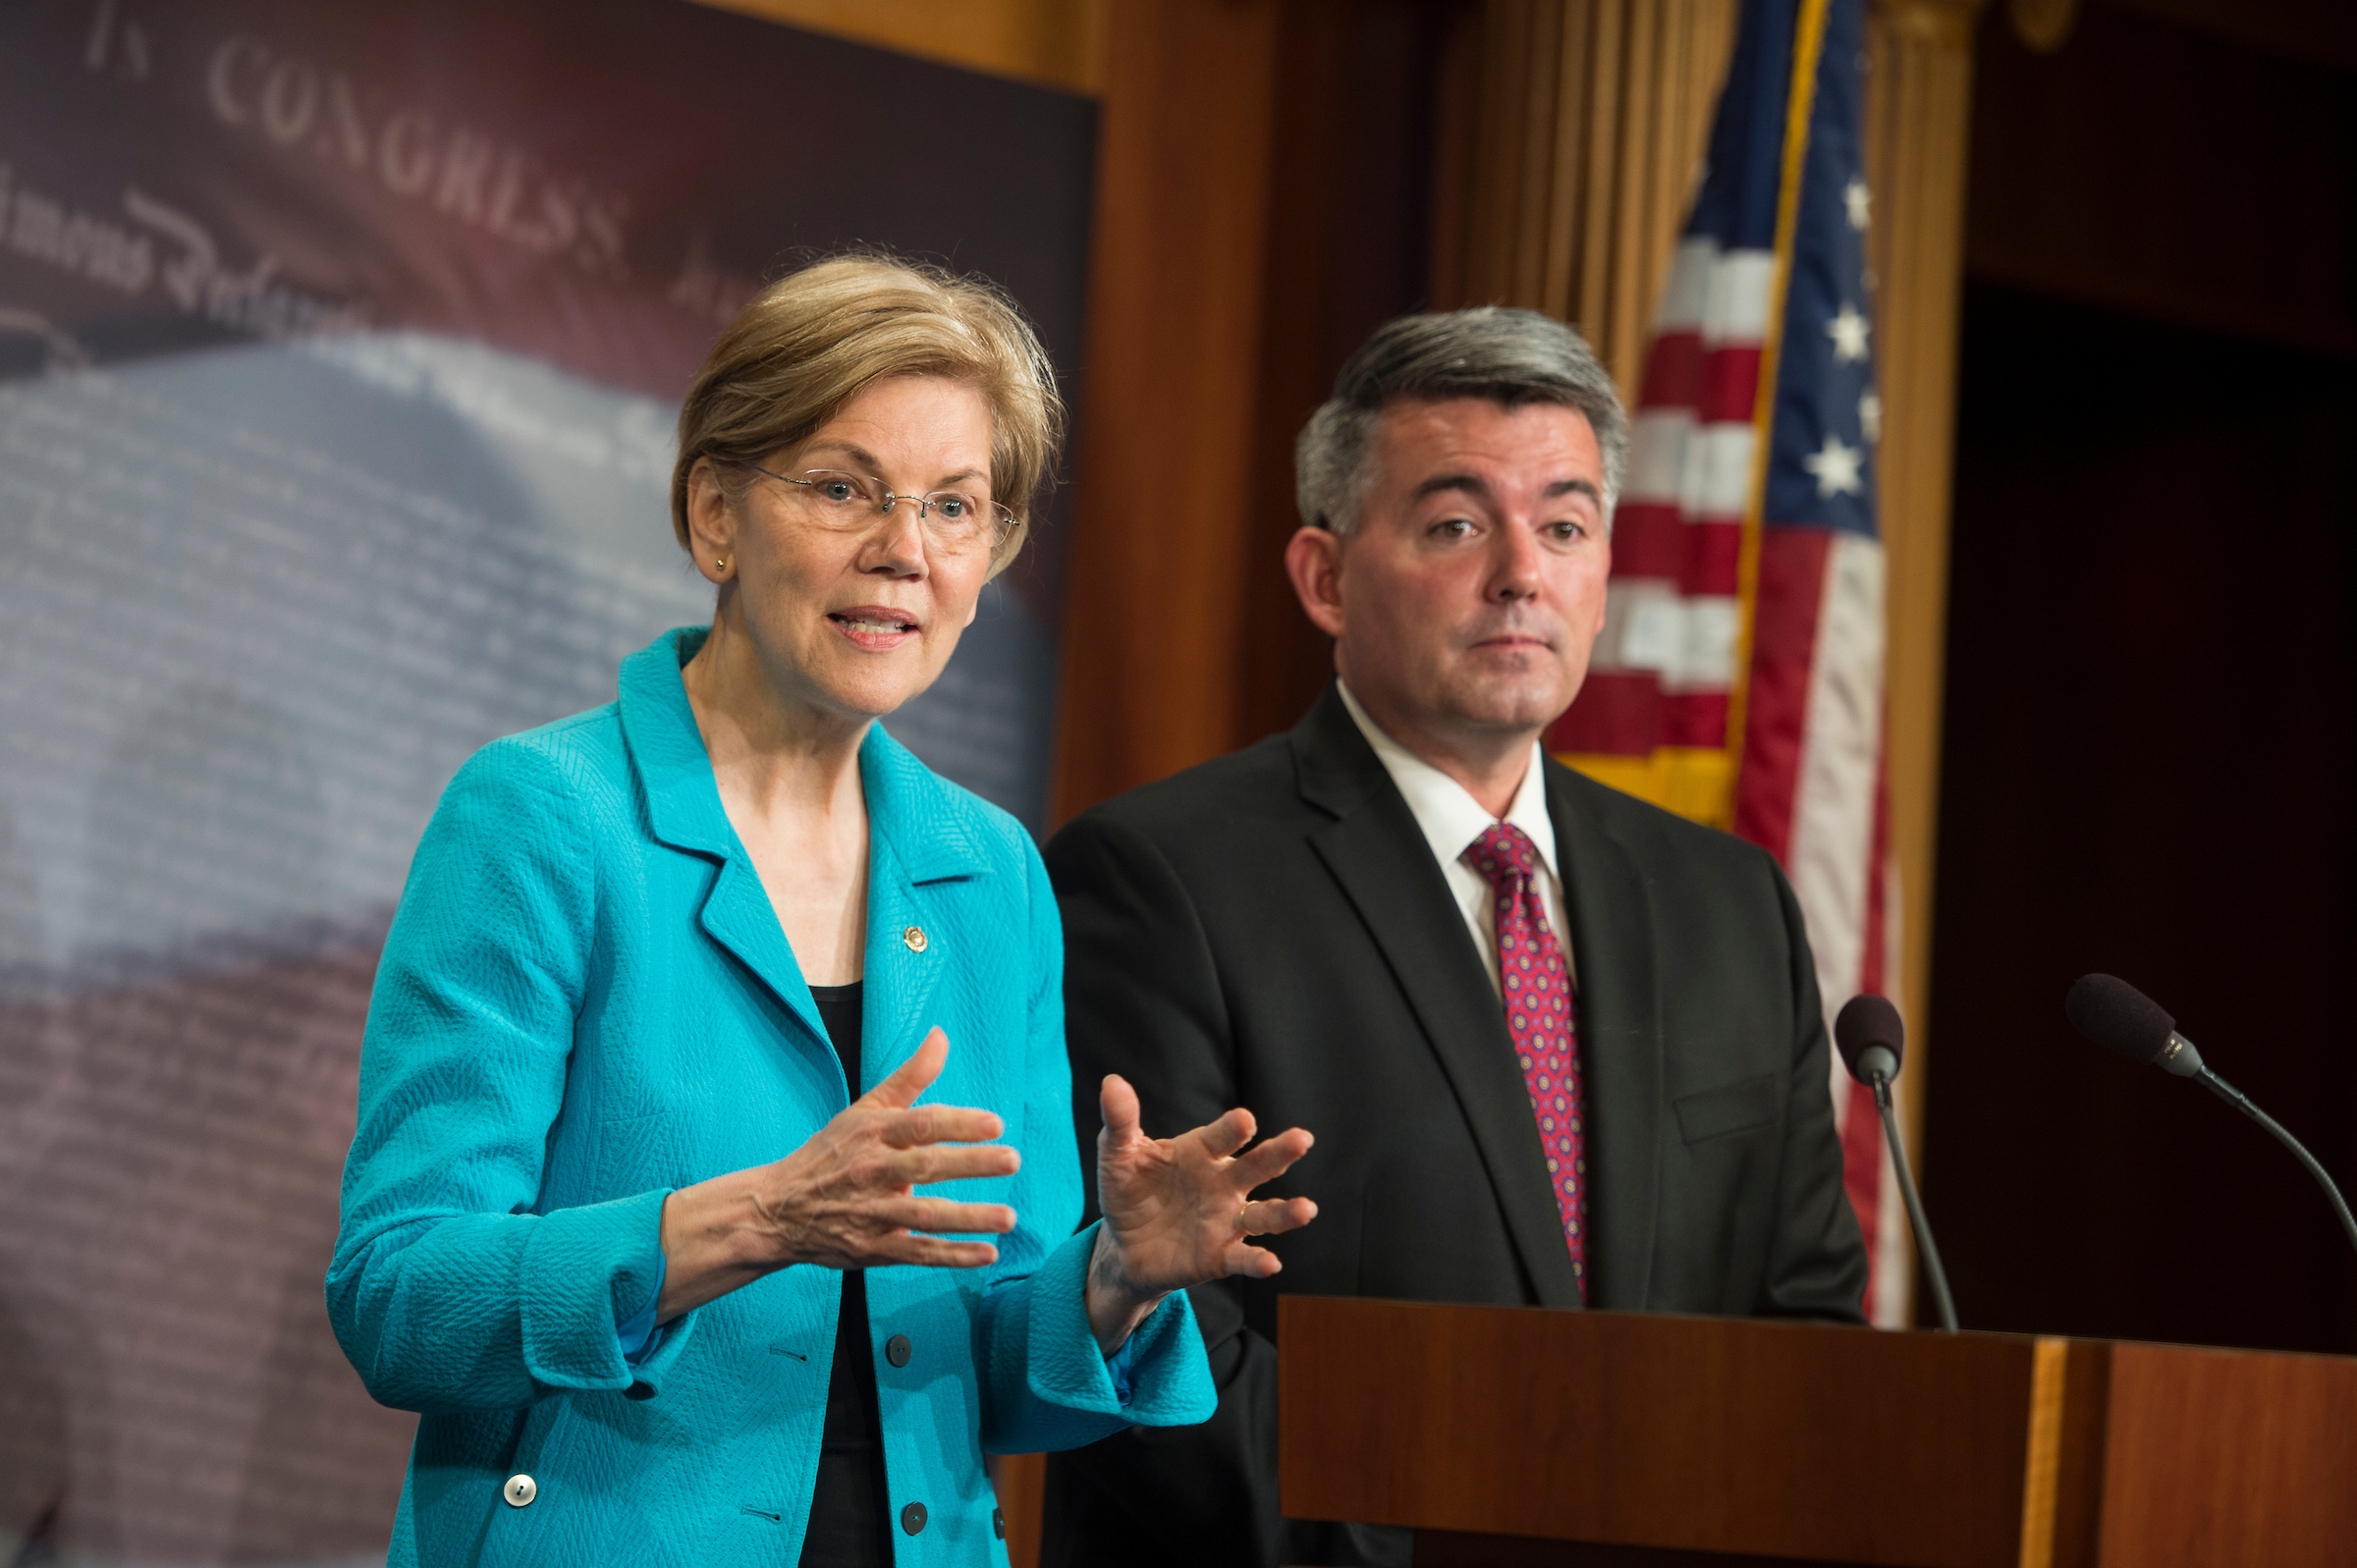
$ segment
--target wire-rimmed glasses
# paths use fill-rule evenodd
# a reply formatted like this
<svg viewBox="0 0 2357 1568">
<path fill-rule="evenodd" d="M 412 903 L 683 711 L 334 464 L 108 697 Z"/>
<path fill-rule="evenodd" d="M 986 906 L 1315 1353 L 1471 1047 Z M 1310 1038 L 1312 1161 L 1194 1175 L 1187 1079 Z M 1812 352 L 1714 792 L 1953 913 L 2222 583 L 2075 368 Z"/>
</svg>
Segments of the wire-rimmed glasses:
<svg viewBox="0 0 2357 1568">
<path fill-rule="evenodd" d="M 846 533 L 865 531 L 901 502 L 913 503 L 925 534 L 944 550 L 959 551 L 984 546 L 994 550 L 1008 538 L 1017 521 L 1011 510 L 963 491 L 947 489 L 918 494 L 895 494 L 882 480 L 846 471 L 820 468 L 803 471 L 799 476 L 782 474 L 753 463 L 744 464 L 755 472 L 797 488 L 810 517 L 822 527 Z"/>
</svg>

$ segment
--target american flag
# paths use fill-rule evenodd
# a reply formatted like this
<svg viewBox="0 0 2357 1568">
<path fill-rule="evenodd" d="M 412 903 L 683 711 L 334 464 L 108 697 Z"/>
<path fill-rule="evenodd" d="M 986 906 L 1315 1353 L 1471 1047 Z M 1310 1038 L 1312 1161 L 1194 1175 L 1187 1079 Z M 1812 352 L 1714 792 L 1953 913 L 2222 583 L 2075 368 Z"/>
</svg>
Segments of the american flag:
<svg viewBox="0 0 2357 1568">
<path fill-rule="evenodd" d="M 1857 992 L 1896 990 L 1897 899 L 1886 845 L 1884 771 L 1884 556 L 1877 525 L 1873 455 L 1879 431 L 1865 238 L 1872 210 L 1862 161 L 1863 0 L 1748 0 L 1710 139 L 1707 170 L 1674 258 L 1636 406 L 1631 461 L 1617 515 L 1608 613 L 1580 697 L 1548 734 L 1549 749 L 1594 777 L 1767 846 L 1785 867 L 1805 915 L 1828 1017 Z M 1847 1187 L 1876 1264 L 1867 1306 L 1876 1323 L 1897 1326 L 1908 1316 L 1911 1257 L 1870 1092 L 1848 1080 L 1835 1061 L 1831 1086 L 1844 1148 Z"/>
</svg>

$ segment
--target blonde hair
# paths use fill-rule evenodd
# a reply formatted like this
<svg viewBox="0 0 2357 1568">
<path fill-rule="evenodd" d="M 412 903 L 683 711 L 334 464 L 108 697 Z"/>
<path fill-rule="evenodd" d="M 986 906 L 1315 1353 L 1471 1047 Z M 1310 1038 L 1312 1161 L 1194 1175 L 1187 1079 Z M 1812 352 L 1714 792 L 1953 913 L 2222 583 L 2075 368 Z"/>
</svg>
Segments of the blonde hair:
<svg viewBox="0 0 2357 1568">
<path fill-rule="evenodd" d="M 1017 520 L 992 554 L 992 575 L 1010 566 L 1027 536 L 1034 492 L 1052 467 L 1064 432 L 1064 410 L 1045 351 L 1011 299 L 989 281 L 877 253 L 851 253 L 824 259 L 766 286 L 720 336 L 683 402 L 671 497 L 675 532 L 683 548 L 691 548 L 687 513 L 690 475 L 699 460 L 712 460 L 724 493 L 734 502 L 751 477 L 742 467 L 806 440 L 864 389 L 887 378 L 911 375 L 941 376 L 973 386 L 993 413 L 992 494 Z"/>
</svg>

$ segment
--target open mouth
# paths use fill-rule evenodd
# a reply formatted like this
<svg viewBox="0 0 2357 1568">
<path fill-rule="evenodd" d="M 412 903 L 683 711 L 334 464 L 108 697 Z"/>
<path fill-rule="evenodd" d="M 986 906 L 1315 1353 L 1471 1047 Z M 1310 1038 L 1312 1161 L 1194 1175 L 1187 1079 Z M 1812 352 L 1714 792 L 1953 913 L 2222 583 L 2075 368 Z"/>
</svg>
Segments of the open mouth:
<svg viewBox="0 0 2357 1568">
<path fill-rule="evenodd" d="M 921 623 L 915 616 L 893 607 L 872 604 L 845 608 L 827 613 L 827 618 L 835 626 L 838 634 L 855 648 L 878 653 L 894 651 L 910 644 L 920 632 Z"/>
</svg>

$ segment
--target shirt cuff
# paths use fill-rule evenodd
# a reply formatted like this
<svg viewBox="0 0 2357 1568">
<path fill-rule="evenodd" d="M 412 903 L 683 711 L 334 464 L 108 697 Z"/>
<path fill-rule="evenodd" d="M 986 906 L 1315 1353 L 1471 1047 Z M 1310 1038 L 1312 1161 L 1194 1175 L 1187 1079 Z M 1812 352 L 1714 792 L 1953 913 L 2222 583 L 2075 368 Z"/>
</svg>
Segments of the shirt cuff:
<svg viewBox="0 0 2357 1568">
<path fill-rule="evenodd" d="M 621 1307 L 617 1306 L 617 1331 L 625 1364 L 636 1368 L 662 1344 L 664 1330 L 655 1321 L 666 1275 L 667 1262 L 658 1238 L 654 1251 L 653 1285 L 643 1306 L 626 1319 L 620 1317 Z"/>
<path fill-rule="evenodd" d="M 1132 1400 L 1132 1357 L 1139 1335 L 1132 1333 L 1123 1341 L 1122 1345 L 1107 1358 L 1106 1366 L 1117 1399 L 1121 1405 L 1127 1406 Z"/>
</svg>

